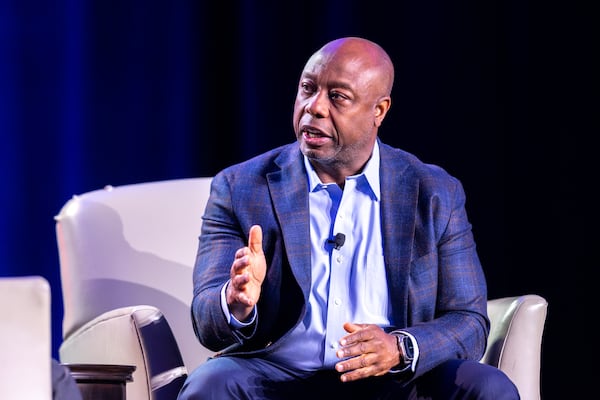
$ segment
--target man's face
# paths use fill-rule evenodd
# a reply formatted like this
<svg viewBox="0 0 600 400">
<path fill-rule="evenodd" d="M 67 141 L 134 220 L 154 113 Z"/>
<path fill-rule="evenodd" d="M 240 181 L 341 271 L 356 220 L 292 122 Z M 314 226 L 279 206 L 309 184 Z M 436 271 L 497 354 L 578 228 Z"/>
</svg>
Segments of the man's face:
<svg viewBox="0 0 600 400">
<path fill-rule="evenodd" d="M 302 151 L 311 161 L 322 164 L 349 166 L 360 161 L 362 166 L 370 156 L 377 134 L 377 129 L 382 119 L 376 102 L 381 98 L 380 71 L 371 65 L 368 56 L 352 49 L 336 47 L 322 50 L 311 57 L 304 68 L 300 78 L 293 116 L 294 129 Z"/>
</svg>

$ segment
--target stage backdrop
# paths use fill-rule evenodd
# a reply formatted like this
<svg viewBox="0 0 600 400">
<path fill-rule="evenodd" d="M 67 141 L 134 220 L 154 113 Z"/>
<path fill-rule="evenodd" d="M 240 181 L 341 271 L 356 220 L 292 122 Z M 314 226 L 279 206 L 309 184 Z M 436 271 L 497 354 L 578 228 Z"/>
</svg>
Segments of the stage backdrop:
<svg viewBox="0 0 600 400">
<path fill-rule="evenodd" d="M 413 152 L 426 162 L 437 163 L 462 180 L 468 196 L 467 206 L 489 284 L 489 297 L 534 293 L 546 296 L 550 304 L 545 340 L 542 379 L 545 399 L 557 394 L 569 362 L 562 338 L 574 300 L 567 300 L 562 288 L 573 288 L 576 268 L 565 274 L 574 261 L 574 222 L 570 214 L 572 181 L 566 172 L 575 155 L 563 107 L 554 103 L 555 96 L 567 87 L 557 76 L 556 63 L 538 62 L 548 49 L 561 51 L 561 30 L 539 33 L 540 19 L 525 1 L 393 1 L 312 0 L 271 2 L 134 1 L 49 1 L 13 0 L 0 4 L 0 206 L 4 216 L 0 229 L 0 276 L 43 275 L 52 286 L 53 350 L 55 358 L 61 339 L 62 301 L 53 217 L 71 196 L 102 187 L 157 180 L 213 175 L 224 166 L 246 159 L 272 147 L 293 141 L 291 118 L 298 77 L 307 58 L 326 41 L 349 34 L 373 39 L 388 50 L 397 67 L 392 109 L 380 132 L 383 141 Z"/>
</svg>

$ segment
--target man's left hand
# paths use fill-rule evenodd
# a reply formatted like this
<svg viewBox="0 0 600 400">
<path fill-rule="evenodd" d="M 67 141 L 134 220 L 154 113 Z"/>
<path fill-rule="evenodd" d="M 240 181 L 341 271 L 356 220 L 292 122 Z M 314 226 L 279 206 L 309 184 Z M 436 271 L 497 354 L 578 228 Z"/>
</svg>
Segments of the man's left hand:
<svg viewBox="0 0 600 400">
<path fill-rule="evenodd" d="M 340 339 L 340 347 L 335 354 L 340 358 L 344 360 L 337 363 L 335 367 L 338 372 L 342 372 L 340 379 L 344 382 L 354 381 L 371 376 L 380 376 L 386 374 L 390 369 L 399 364 L 400 360 L 400 356 L 397 344 L 397 339 L 392 335 L 387 333 L 377 325 L 371 324 L 362 324 L 344 323 L 344 329 L 350 333 Z"/>
</svg>

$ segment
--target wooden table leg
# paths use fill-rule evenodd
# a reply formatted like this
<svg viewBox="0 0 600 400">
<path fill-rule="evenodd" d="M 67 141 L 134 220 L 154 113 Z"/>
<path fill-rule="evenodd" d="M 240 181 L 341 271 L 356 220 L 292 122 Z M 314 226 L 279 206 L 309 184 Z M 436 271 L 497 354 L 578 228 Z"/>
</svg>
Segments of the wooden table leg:
<svg viewBox="0 0 600 400">
<path fill-rule="evenodd" d="M 136 366 L 120 365 L 92 364 L 62 364 L 68 367 L 82 394 L 83 400 L 126 400 L 126 383 L 133 381 L 132 374 L 136 370 Z"/>
</svg>

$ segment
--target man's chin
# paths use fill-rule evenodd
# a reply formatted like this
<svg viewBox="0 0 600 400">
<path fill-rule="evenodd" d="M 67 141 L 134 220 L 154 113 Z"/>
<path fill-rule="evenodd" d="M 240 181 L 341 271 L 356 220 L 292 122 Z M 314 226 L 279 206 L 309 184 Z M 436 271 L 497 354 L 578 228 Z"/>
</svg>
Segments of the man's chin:
<svg viewBox="0 0 600 400">
<path fill-rule="evenodd" d="M 312 160 L 314 159 L 317 160 L 324 158 L 324 154 L 322 150 L 320 148 L 316 148 L 311 146 L 307 146 L 306 144 L 301 144 L 300 147 L 302 153 L 308 158 Z"/>
</svg>

